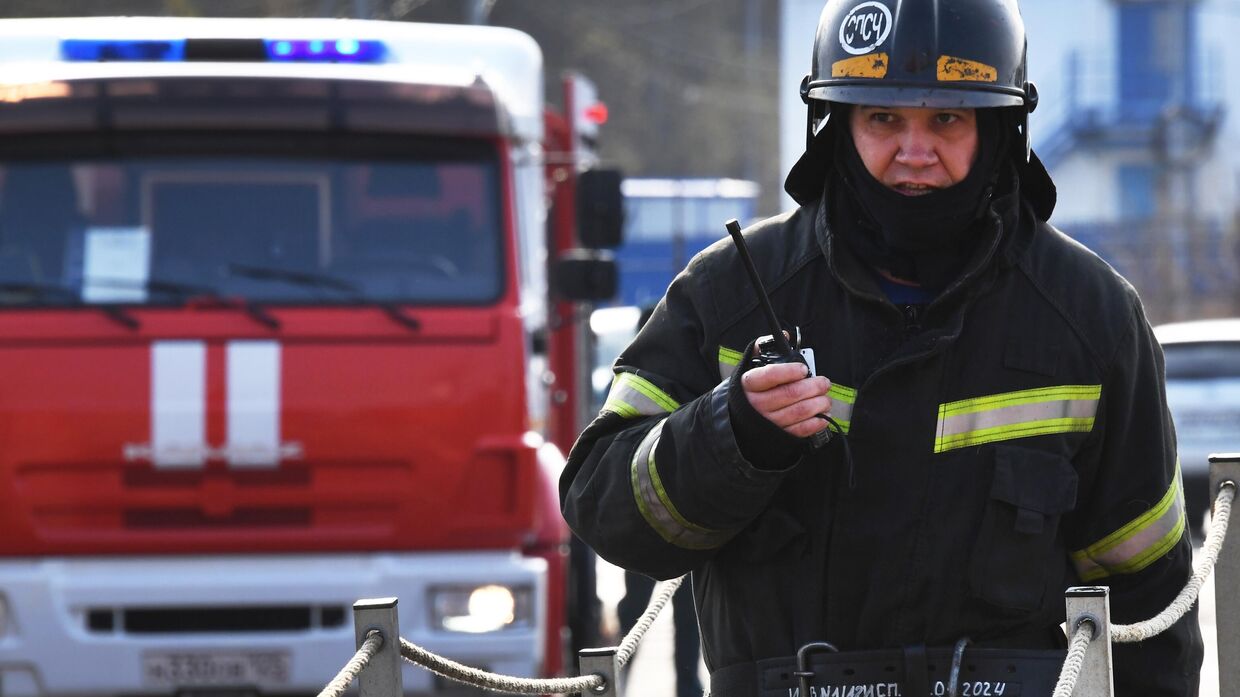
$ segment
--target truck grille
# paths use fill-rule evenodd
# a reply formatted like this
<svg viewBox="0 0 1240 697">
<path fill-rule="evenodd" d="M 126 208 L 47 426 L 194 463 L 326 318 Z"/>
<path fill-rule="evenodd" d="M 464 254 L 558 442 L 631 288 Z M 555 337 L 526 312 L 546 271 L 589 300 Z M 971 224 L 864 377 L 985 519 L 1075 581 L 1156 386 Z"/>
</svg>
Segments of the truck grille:
<svg viewBox="0 0 1240 697">
<path fill-rule="evenodd" d="M 295 632 L 342 627 L 345 623 L 346 609 L 344 605 L 300 606 L 177 607 L 159 608 L 91 608 L 86 614 L 86 629 L 93 633 L 120 633 L 136 635 L 219 633 Z"/>
</svg>

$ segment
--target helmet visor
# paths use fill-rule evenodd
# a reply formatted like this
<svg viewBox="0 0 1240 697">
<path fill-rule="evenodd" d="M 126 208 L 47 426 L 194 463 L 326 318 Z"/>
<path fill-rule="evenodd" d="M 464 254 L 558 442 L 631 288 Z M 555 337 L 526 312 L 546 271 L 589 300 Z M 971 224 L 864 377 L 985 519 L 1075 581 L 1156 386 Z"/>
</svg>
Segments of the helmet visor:
<svg viewBox="0 0 1240 697">
<path fill-rule="evenodd" d="M 806 95 L 811 99 L 859 105 L 901 107 L 958 108 L 988 108 L 1021 106 L 1025 105 L 1025 94 L 1013 90 L 1009 91 L 992 88 L 986 90 L 949 87 L 927 88 L 924 84 L 903 86 L 889 82 L 880 85 L 872 84 L 847 85 L 834 81 L 831 85 L 815 86 L 811 85 Z"/>
</svg>

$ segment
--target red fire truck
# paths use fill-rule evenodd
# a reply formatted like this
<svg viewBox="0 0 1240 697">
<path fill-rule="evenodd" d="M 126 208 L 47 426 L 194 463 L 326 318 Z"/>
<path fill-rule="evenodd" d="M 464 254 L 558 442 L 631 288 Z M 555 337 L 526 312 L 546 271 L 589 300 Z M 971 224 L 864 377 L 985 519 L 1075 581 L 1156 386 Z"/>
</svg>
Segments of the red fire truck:
<svg viewBox="0 0 1240 697">
<path fill-rule="evenodd" d="M 0 695 L 9 696 L 226 692 L 317 693 L 353 652 L 351 602 L 362 597 L 399 596 L 403 636 L 456 660 L 508 674 L 538 676 L 562 671 L 567 537 L 552 486 L 586 403 L 579 305 L 614 292 L 614 266 L 597 248 L 618 242 L 619 188 L 615 175 L 584 175 L 581 148 L 599 112 L 586 82 L 569 81 L 564 115 L 546 111 L 540 51 L 526 34 L 497 28 L 354 21 L 101 18 L 0 21 Z M 413 669 L 404 678 L 410 692 L 448 694 L 453 689 Z"/>
</svg>

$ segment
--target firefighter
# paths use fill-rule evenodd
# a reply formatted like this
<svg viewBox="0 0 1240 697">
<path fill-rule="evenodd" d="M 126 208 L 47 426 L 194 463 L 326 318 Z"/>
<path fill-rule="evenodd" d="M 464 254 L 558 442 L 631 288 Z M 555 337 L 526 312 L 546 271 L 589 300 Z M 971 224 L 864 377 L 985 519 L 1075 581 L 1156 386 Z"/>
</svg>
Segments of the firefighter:
<svg viewBox="0 0 1240 697">
<path fill-rule="evenodd" d="M 562 510 L 573 529 L 606 559 L 661 580 L 691 573 L 713 696 L 1050 694 L 1063 659 L 1064 590 L 1074 585 L 1108 585 L 1113 621 L 1130 624 L 1165 609 L 1190 578 L 1190 553 L 1173 429 L 1163 395 L 1163 359 L 1134 289 L 1105 263 L 1047 223 L 1055 204 L 1055 186 L 1029 146 L 1028 117 L 1038 100 L 1026 77 L 1024 29 L 1015 0 L 828 0 L 818 28 L 811 73 L 801 87 L 808 106 L 807 149 L 785 183 L 800 208 L 752 226 L 744 235 L 779 319 L 813 361 L 763 365 L 755 360 L 754 339 L 770 332 L 734 246 L 727 239 L 699 254 L 675 280 L 645 327 L 618 359 L 608 401 L 574 447 L 561 481 Z M 1195 609 L 1171 629 L 1141 644 L 1114 646 L 1115 684 L 1119 695 L 1196 695 L 1202 651 Z"/>
</svg>

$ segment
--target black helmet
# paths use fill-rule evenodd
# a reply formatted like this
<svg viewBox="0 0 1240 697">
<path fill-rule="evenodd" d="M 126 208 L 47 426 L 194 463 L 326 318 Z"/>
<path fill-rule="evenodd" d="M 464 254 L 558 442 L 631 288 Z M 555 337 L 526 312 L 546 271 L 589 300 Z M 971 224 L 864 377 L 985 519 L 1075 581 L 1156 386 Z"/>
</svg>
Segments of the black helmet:
<svg viewBox="0 0 1240 697">
<path fill-rule="evenodd" d="M 809 106 L 809 125 L 811 137 L 829 115 L 829 102 L 885 106 L 990 108 L 1019 106 L 1025 116 L 1037 106 L 1036 89 L 1026 79 L 1026 37 L 1016 0 L 829 0 L 822 13 L 816 36 L 812 72 L 802 83 L 801 95 Z M 1025 117 L 1019 125 L 1025 132 Z"/>
<path fill-rule="evenodd" d="M 1037 88 L 1026 79 L 1026 32 L 1015 0 L 828 0 L 820 17 L 814 48 L 812 71 L 802 82 L 801 95 L 808 107 L 806 157 L 814 156 L 814 139 L 830 122 L 830 103 L 920 107 L 1004 108 L 1004 123 L 1018 130 L 1016 143 L 1024 143 L 1026 161 L 1031 157 L 1027 115 L 1037 107 Z"/>
</svg>

